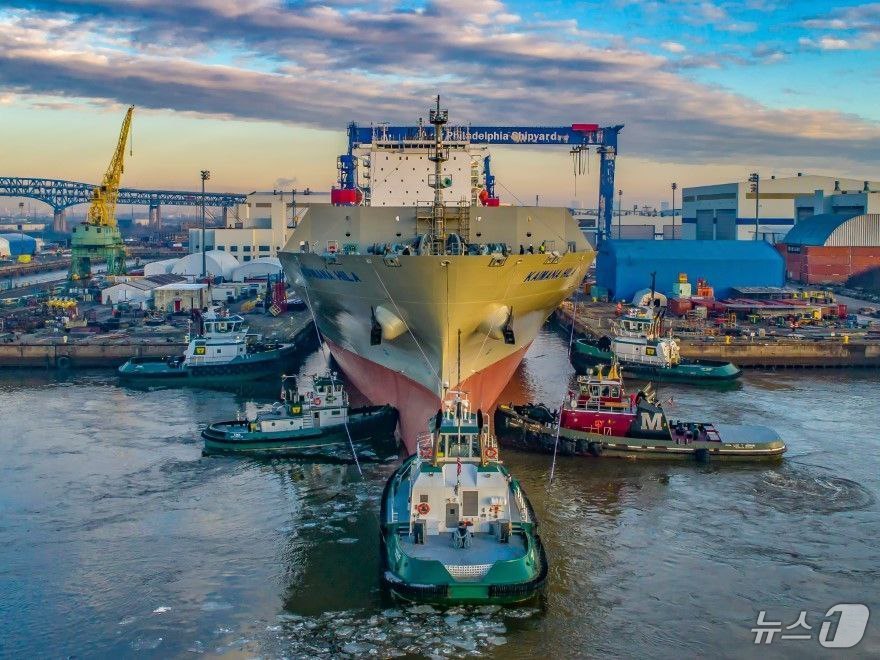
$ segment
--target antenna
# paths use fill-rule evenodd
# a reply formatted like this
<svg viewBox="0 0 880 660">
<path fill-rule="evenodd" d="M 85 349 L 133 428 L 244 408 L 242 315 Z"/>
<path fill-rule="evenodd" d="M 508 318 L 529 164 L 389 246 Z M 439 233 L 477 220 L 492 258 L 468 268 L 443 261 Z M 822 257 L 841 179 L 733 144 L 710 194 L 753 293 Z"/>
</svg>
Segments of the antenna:
<svg viewBox="0 0 880 660">
<path fill-rule="evenodd" d="M 435 163 L 433 182 L 429 181 L 429 185 L 434 188 L 434 199 L 432 215 L 433 225 L 433 255 L 444 255 L 446 251 L 446 229 L 442 189 L 448 185 L 443 179 L 443 163 L 449 158 L 448 149 L 443 146 L 443 130 L 448 120 L 448 111 L 440 108 L 440 98 L 439 94 L 436 98 L 436 108 L 429 111 L 429 121 L 434 127 L 434 147 L 428 159 Z"/>
<path fill-rule="evenodd" d="M 461 388 L 461 329 L 458 329 L 457 359 L 458 379 L 458 387 Z"/>
</svg>

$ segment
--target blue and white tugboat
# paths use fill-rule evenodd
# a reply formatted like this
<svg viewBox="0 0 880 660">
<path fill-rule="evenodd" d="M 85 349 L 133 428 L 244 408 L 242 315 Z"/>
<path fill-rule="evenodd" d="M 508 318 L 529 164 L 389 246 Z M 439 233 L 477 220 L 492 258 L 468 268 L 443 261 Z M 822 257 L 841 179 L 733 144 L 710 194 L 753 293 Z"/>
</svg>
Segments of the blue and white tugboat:
<svg viewBox="0 0 880 660">
<path fill-rule="evenodd" d="M 195 384 L 219 384 L 257 378 L 279 372 L 279 360 L 293 352 L 294 344 L 265 343 L 248 334 L 248 327 L 243 316 L 212 310 L 205 314 L 201 322 L 202 328 L 198 335 L 190 340 L 183 355 L 164 358 L 132 358 L 119 368 L 119 376 L 128 382 L 149 384 L 172 383 Z"/>
</svg>

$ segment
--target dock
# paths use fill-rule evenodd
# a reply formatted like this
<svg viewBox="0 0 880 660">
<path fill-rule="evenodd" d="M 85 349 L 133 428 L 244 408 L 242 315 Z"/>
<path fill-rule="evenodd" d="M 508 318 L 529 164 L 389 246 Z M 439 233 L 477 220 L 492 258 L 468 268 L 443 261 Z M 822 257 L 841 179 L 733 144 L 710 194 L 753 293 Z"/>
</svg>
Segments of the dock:
<svg viewBox="0 0 880 660">
<path fill-rule="evenodd" d="M 743 337 L 721 336 L 714 337 L 700 336 L 692 337 L 675 335 L 679 342 L 681 357 L 730 362 L 742 368 L 880 368 L 880 341 L 865 339 L 863 334 L 841 332 L 830 338 L 790 338 L 783 336 L 749 336 Z M 597 338 L 610 333 L 610 321 L 614 316 L 614 305 L 579 302 L 576 306 L 567 301 L 556 310 L 555 320 L 569 331 L 574 316 L 575 336 Z"/>
<path fill-rule="evenodd" d="M 44 369 L 117 368 L 133 357 L 160 358 L 182 354 L 187 345 L 181 332 L 148 336 L 124 332 L 115 332 L 81 339 L 73 339 L 68 335 L 49 337 L 39 337 L 24 335 L 5 342 L 0 342 L 0 368 L 37 368 Z M 291 343 L 302 350 L 317 344 L 315 330 L 308 312 L 295 312 L 279 317 L 264 315 L 247 315 L 247 319 L 252 331 L 261 333 L 274 340 Z"/>
</svg>

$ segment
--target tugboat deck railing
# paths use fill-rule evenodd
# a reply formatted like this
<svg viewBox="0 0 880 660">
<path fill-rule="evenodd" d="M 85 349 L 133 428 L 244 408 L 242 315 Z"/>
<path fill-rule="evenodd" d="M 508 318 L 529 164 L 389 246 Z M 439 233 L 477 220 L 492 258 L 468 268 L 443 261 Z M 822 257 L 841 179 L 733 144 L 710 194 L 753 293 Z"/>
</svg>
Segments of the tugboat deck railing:
<svg viewBox="0 0 880 660">
<path fill-rule="evenodd" d="M 519 487 L 514 490 L 516 504 L 523 522 L 531 522 L 528 508 L 522 491 Z"/>
</svg>

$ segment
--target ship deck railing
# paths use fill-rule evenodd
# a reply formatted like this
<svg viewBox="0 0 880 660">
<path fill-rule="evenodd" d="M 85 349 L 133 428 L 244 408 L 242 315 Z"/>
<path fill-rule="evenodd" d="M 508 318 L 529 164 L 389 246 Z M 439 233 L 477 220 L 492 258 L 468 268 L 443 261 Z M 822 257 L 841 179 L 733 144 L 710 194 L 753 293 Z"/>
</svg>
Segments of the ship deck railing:
<svg viewBox="0 0 880 660">
<path fill-rule="evenodd" d="M 400 538 L 400 548 L 408 556 L 422 561 L 440 561 L 454 579 L 464 581 L 482 579 L 495 562 L 513 560 L 524 556 L 528 550 L 525 539 L 521 533 L 511 533 L 508 543 L 501 543 L 493 533 L 471 533 L 469 547 L 455 547 L 453 540 L 454 531 L 425 536 L 424 543 L 416 544 L 411 536 Z"/>
</svg>

